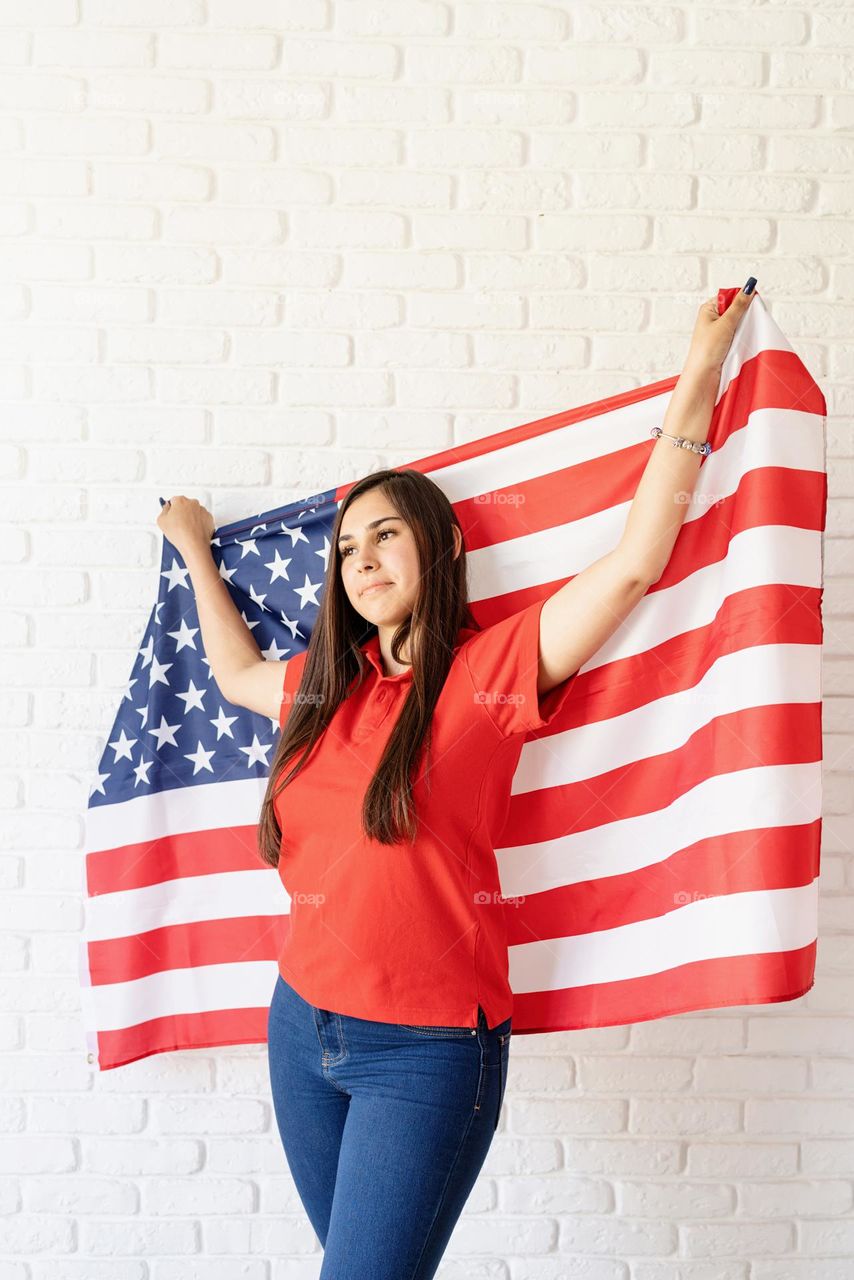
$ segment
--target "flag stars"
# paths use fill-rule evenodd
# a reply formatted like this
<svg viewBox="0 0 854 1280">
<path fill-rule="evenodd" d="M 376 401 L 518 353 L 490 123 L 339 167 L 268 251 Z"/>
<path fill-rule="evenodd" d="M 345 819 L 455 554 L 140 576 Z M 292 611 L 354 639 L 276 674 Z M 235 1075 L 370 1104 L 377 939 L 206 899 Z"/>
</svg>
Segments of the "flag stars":
<svg viewBox="0 0 854 1280">
<path fill-rule="evenodd" d="M 168 591 L 171 592 L 177 585 L 189 591 L 192 590 L 186 580 L 189 573 L 188 567 L 181 568 L 173 557 L 172 565 L 170 569 L 162 572 L 160 576 L 166 579 L 169 584 Z"/>
<path fill-rule="evenodd" d="M 231 725 L 237 721 L 240 717 L 227 715 L 225 709 L 220 705 L 218 715 L 209 721 L 216 729 L 218 742 L 224 735 L 233 739 L 234 735 L 231 731 Z"/>
<path fill-rule="evenodd" d="M 138 650 L 139 655 L 143 658 L 142 664 L 143 668 L 147 667 L 152 660 L 154 648 L 154 637 L 150 636 L 147 644 Z"/>
<path fill-rule="evenodd" d="M 153 728 L 147 731 L 157 739 L 157 750 L 160 751 L 165 743 L 177 747 L 177 743 L 174 732 L 180 728 L 179 724 L 169 724 L 162 714 L 160 724 L 157 728 Z"/>
<path fill-rule="evenodd" d="M 261 764 L 266 768 L 270 766 L 267 758 L 267 754 L 272 748 L 272 744 L 261 745 L 258 740 L 257 734 L 253 734 L 253 740 L 251 745 L 247 747 L 240 747 L 239 750 L 247 757 L 246 762 L 247 768 L 255 764 Z"/>
<path fill-rule="evenodd" d="M 328 571 L 328 561 L 331 548 L 331 544 L 328 537 L 324 535 L 323 545 L 322 549 L 315 550 L 315 554 L 323 560 L 324 572 Z"/>
<path fill-rule="evenodd" d="M 280 613 L 280 617 L 282 624 L 290 629 L 292 638 L 295 639 L 298 632 L 298 621 L 287 618 L 284 613 Z"/>
<path fill-rule="evenodd" d="M 274 637 L 270 643 L 269 647 L 261 651 L 264 658 L 273 661 L 278 661 L 291 652 L 290 649 L 280 649 Z"/>
<path fill-rule="evenodd" d="M 284 559 L 280 556 L 278 548 L 275 548 L 275 557 L 274 561 L 265 563 L 264 568 L 270 570 L 271 574 L 270 585 L 279 579 L 289 580 L 287 569 L 291 562 L 291 558 Z"/>
<path fill-rule="evenodd" d="M 232 585 L 232 579 L 237 570 L 237 565 L 230 569 L 226 567 L 226 566 L 223 560 L 219 565 L 219 575 L 228 585 Z"/>
<path fill-rule="evenodd" d="M 306 535 L 302 527 L 298 526 L 292 527 L 287 526 L 284 522 L 281 523 L 282 532 L 291 537 L 291 550 L 295 546 L 298 541 L 304 541 L 310 545 L 310 541 Z"/>
<path fill-rule="evenodd" d="M 269 612 L 269 610 L 264 603 L 267 594 L 259 595 L 255 590 L 254 586 L 250 583 L 249 589 L 252 602 L 260 607 L 262 611 Z"/>
<path fill-rule="evenodd" d="M 182 618 L 180 627 L 178 631 L 171 631 L 166 633 L 168 636 L 176 641 L 176 652 L 180 652 L 184 648 L 188 646 L 195 649 L 194 637 L 198 634 L 200 628 L 189 628 L 186 623 L 185 619 Z"/>
<path fill-rule="evenodd" d="M 242 542 L 238 542 L 234 545 L 241 546 L 241 562 L 249 552 L 250 553 L 261 556 L 255 541 L 252 537 Z"/>
<path fill-rule="evenodd" d="M 149 761 L 141 761 L 134 767 L 133 772 L 135 776 L 134 788 L 136 788 L 141 782 L 150 786 L 150 780 L 148 776 L 148 772 L 154 763 L 153 759 Z"/>
<path fill-rule="evenodd" d="M 188 688 L 183 692 L 175 692 L 175 697 L 183 701 L 185 705 L 184 710 L 185 715 L 192 709 L 197 708 L 204 711 L 203 698 L 206 690 L 197 688 L 191 678 Z"/>
<path fill-rule="evenodd" d="M 152 656 L 152 663 L 149 675 L 149 691 L 156 683 L 161 683 L 169 687 L 169 682 L 166 678 L 166 674 L 173 664 L 171 663 L 161 664 L 156 657 Z"/>
<path fill-rule="evenodd" d="M 108 746 L 114 750 L 114 763 L 121 759 L 125 758 L 130 761 L 132 758 L 131 752 L 133 747 L 137 744 L 138 739 L 134 738 L 128 738 L 122 727 L 120 737 L 108 743 Z"/>
<path fill-rule="evenodd" d="M 89 794 L 89 798 L 97 792 L 102 795 L 107 795 L 102 784 L 110 777 L 109 773 L 103 773 L 97 772 L 95 779 Z"/>
<path fill-rule="evenodd" d="M 305 608 L 307 603 L 312 603 L 319 606 L 319 601 L 316 594 L 322 583 L 311 583 L 306 573 L 303 587 L 295 587 L 295 593 L 301 598 L 301 608 Z"/>
<path fill-rule="evenodd" d="M 193 774 L 194 778 L 200 771 L 205 770 L 211 773 L 215 772 L 210 765 L 210 761 L 215 754 L 215 750 L 206 751 L 203 746 L 202 741 L 198 741 L 195 753 L 185 753 L 185 758 L 189 760 L 194 764 Z"/>
</svg>

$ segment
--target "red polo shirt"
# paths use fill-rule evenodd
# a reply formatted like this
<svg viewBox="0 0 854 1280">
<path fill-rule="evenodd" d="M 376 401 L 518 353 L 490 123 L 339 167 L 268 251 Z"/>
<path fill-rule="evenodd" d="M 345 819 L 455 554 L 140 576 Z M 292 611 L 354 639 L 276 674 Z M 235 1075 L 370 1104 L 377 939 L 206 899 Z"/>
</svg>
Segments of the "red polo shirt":
<svg viewBox="0 0 854 1280">
<path fill-rule="evenodd" d="M 343 701 L 302 771 L 274 802 L 284 841 L 278 869 L 291 903 L 278 971 L 313 1006 L 365 1019 L 412 1024 L 476 1027 L 479 1003 L 491 1028 L 512 1015 L 513 999 L 509 984 L 506 932 L 494 844 L 507 818 L 512 781 L 526 734 L 548 726 L 571 693 L 574 674 L 538 701 L 539 618 L 544 599 L 481 631 L 461 629 L 446 681 L 435 708 L 428 791 L 421 765 L 412 783 L 419 825 L 415 843 L 386 846 L 364 836 L 360 822 L 363 798 L 412 683 L 412 671 L 384 676 L 377 633 L 361 646 L 371 666 L 363 684 Z M 280 721 L 282 728 L 303 673 L 306 655 L 303 651 L 286 662 Z"/>
</svg>

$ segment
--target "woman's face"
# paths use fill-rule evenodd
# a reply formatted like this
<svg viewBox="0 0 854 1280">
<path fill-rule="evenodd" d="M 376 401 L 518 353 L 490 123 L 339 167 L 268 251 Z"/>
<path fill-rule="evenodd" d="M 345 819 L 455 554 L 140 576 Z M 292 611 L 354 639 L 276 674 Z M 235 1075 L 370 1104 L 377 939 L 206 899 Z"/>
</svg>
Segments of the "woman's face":
<svg viewBox="0 0 854 1280">
<path fill-rule="evenodd" d="M 348 507 L 343 520 L 337 552 L 342 580 L 350 602 L 360 615 L 377 626 L 396 627 L 411 615 L 417 596 L 420 578 L 418 553 L 412 530 L 378 486 L 363 494 Z"/>
</svg>

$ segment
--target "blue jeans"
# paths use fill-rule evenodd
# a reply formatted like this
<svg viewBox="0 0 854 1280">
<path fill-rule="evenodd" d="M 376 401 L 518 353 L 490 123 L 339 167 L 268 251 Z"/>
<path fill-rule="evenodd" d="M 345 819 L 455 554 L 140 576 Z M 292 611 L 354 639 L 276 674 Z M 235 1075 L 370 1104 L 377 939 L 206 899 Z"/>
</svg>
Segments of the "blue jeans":
<svg viewBox="0 0 854 1280">
<path fill-rule="evenodd" d="M 417 1026 L 366 1020 L 314 1007 L 305 1001 L 279 974 L 268 1014 L 268 1060 L 276 1121 L 293 1181 L 324 1252 L 320 1280 L 428 1280 L 433 1277 L 493 1140 L 506 1084 L 511 1018 L 489 1031 L 481 1008 L 477 1028 Z"/>
</svg>

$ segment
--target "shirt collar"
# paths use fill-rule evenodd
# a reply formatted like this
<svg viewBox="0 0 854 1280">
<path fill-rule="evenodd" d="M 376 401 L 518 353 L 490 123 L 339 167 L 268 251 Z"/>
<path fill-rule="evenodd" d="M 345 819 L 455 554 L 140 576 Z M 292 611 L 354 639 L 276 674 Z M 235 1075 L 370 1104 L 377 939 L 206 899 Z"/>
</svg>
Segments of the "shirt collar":
<svg viewBox="0 0 854 1280">
<path fill-rule="evenodd" d="M 413 670 L 411 666 L 404 671 L 393 675 L 388 675 L 383 671 L 378 632 L 374 632 L 360 647 L 381 680 L 397 683 L 407 682 L 412 679 Z M 456 648 L 471 636 L 477 633 L 475 629 L 463 627 L 459 630 Z"/>
</svg>

